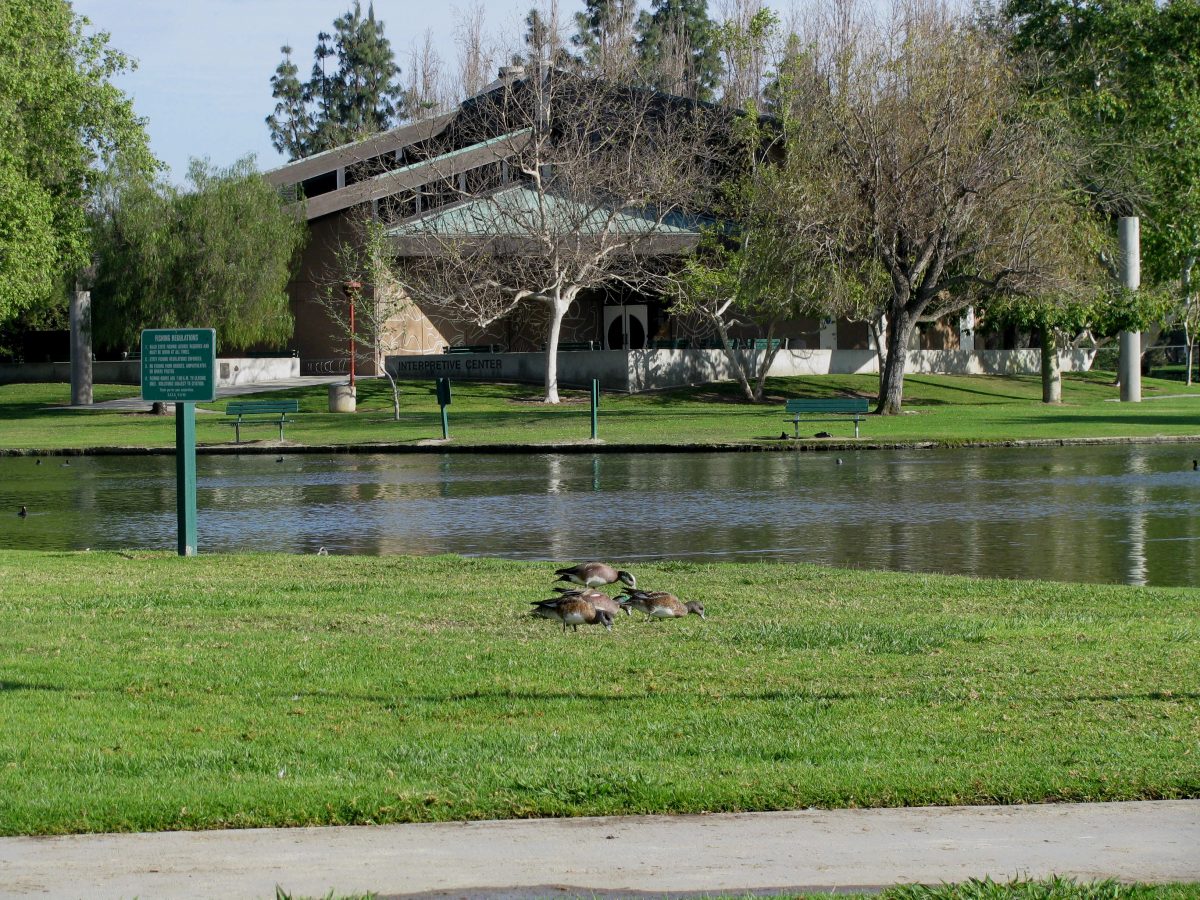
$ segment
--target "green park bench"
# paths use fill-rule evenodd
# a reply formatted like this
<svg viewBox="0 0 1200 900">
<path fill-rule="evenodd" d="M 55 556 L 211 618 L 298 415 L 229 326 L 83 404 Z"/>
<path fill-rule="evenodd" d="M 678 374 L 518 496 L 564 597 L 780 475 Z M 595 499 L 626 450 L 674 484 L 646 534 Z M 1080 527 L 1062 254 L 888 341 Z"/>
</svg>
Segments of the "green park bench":
<svg viewBox="0 0 1200 900">
<path fill-rule="evenodd" d="M 240 430 L 243 424 L 278 424 L 280 442 L 284 437 L 284 424 L 293 422 L 286 415 L 299 412 L 299 404 L 296 399 L 290 400 L 264 401 L 240 401 L 228 403 L 225 412 L 227 416 L 236 416 L 235 420 L 225 424 L 232 424 L 235 429 L 235 442 L 240 444 Z M 276 416 L 279 418 L 261 419 L 246 419 L 245 416 Z"/>
<path fill-rule="evenodd" d="M 444 354 L 462 354 L 495 353 L 502 352 L 502 347 L 497 344 L 481 344 L 479 345 L 452 345 L 444 348 Z"/>
<path fill-rule="evenodd" d="M 560 341 L 558 344 L 558 351 L 589 351 L 602 349 L 599 341 Z M 542 350 L 546 350 L 545 343 Z"/>
<path fill-rule="evenodd" d="M 853 414 L 855 438 L 859 438 L 859 423 L 869 407 L 868 400 L 863 398 L 833 398 L 831 399 L 790 399 L 786 401 L 786 412 L 791 415 L 796 437 L 798 438 L 798 428 L 802 415 L 819 414 Z M 814 421 L 827 421 L 819 419 Z"/>
</svg>

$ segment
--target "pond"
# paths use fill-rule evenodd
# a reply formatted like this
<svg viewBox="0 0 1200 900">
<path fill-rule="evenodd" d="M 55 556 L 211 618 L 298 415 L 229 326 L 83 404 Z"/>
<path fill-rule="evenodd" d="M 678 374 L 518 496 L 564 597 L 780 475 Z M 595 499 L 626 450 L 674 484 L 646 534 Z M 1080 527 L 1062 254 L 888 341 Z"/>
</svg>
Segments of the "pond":
<svg viewBox="0 0 1200 900">
<path fill-rule="evenodd" d="M 459 554 L 554 560 L 610 559 L 789 560 L 853 567 L 1071 581 L 1172 585 L 1200 584 L 1200 473 L 1192 470 L 1193 447 L 1171 444 L 1056 448 L 824 453 L 487 454 L 373 455 L 200 456 L 197 460 L 200 552 L 239 551 L 358 554 Z M 173 457 L 92 457 L 0 458 L 0 548 L 52 549 L 175 548 Z M 16 516 L 22 503 L 31 510 L 26 518 Z"/>
</svg>

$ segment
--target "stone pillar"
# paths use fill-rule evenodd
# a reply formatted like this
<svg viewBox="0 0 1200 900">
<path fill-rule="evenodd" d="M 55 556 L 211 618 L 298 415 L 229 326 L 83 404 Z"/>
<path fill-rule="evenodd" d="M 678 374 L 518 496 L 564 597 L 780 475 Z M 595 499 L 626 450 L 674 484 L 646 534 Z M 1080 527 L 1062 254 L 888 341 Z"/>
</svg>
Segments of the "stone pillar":
<svg viewBox="0 0 1200 900">
<path fill-rule="evenodd" d="M 837 324 L 835 319 L 826 317 L 821 320 L 819 340 L 819 348 L 823 350 L 837 350 Z"/>
<path fill-rule="evenodd" d="M 90 290 L 83 289 L 90 286 L 90 279 L 84 274 L 76 284 L 76 289 L 71 295 L 69 312 L 70 326 L 70 349 L 71 405 L 76 406 L 93 404 L 93 382 L 90 301 Z"/>
<path fill-rule="evenodd" d="M 1140 234 L 1138 217 L 1121 217 L 1118 222 L 1119 254 L 1119 275 L 1121 286 L 1130 291 L 1136 291 L 1140 286 Z M 1120 354 L 1119 361 L 1120 396 L 1121 402 L 1141 402 L 1140 374 L 1141 364 L 1141 344 L 1139 332 L 1121 331 L 1119 337 Z"/>
<path fill-rule="evenodd" d="M 963 311 L 958 323 L 959 335 L 959 349 L 969 352 L 975 352 L 975 312 L 973 306 L 968 306 Z"/>
</svg>

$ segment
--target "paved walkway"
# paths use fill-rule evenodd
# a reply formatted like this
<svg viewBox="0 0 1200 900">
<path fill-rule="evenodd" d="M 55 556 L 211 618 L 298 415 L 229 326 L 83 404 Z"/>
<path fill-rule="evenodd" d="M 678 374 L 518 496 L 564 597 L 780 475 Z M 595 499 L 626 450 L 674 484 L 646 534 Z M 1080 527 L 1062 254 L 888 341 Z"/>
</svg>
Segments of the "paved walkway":
<svg viewBox="0 0 1200 900">
<path fill-rule="evenodd" d="M 1115 879 L 1141 882 L 1200 881 L 1200 800 L 1132 803 L 782 812 L 701 816 L 588 818 L 461 823 L 0 839 L 0 897 L 274 898 L 276 885 L 296 897 L 373 891 L 379 894 L 514 898 L 573 895 L 670 895 L 873 888 L 900 883 L 934 884 L 987 876 L 1000 880 L 1066 875 L 1081 880 Z"/>
<path fill-rule="evenodd" d="M 347 382 L 347 375 L 330 375 L 328 376 L 302 376 L 291 378 L 229 386 L 222 386 L 217 388 L 217 399 L 293 388 Z M 132 385 L 128 387 L 132 397 L 101 402 L 83 406 L 59 406 L 53 408 L 60 409 L 102 410 L 140 412 L 150 410 L 151 404 L 141 399 L 137 385 Z M 174 408 L 173 404 L 167 404 L 168 412 L 173 414 Z"/>
</svg>

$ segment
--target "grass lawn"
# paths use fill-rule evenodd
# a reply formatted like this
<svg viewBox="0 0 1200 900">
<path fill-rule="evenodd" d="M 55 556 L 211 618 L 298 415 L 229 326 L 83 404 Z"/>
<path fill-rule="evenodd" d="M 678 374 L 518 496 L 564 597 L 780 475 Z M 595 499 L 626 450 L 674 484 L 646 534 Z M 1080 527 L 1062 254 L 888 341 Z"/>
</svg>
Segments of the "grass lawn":
<svg viewBox="0 0 1200 900">
<path fill-rule="evenodd" d="M 972 441 L 1182 435 L 1200 437 L 1200 386 L 1186 387 L 1172 380 L 1143 379 L 1143 404 L 1107 402 L 1119 395 L 1110 373 L 1097 372 L 1067 377 L 1062 406 L 1043 405 L 1037 376 L 909 376 L 906 380 L 906 416 L 869 417 L 862 427 L 862 442 L 935 441 L 954 444 Z M 633 444 L 733 443 L 773 447 L 782 431 L 792 432 L 781 407 L 786 398 L 857 395 L 874 397 L 878 379 L 868 375 L 777 378 L 768 382 L 769 403 L 757 405 L 742 403 L 732 383 L 636 395 L 605 395 L 600 404 L 599 435 L 606 443 Z M 53 409 L 67 402 L 70 388 L 60 385 L 0 385 L 0 448 L 62 449 L 107 446 L 169 447 L 174 443 L 173 419 L 137 414 Z M 586 392 L 566 391 L 563 405 L 545 407 L 535 386 L 455 383 L 449 430 L 455 445 L 543 444 L 585 441 L 591 434 Z M 322 445 L 376 443 L 411 445 L 442 436 L 432 381 L 402 382 L 401 421 L 392 421 L 390 391 L 385 381 L 371 379 L 360 382 L 358 414 L 330 414 L 325 386 L 261 395 L 254 398 L 297 397 L 302 410 L 285 432 L 290 442 Z M 231 442 L 232 430 L 219 414 L 198 414 L 198 441 L 201 445 Z M 843 441 L 853 437 L 852 423 L 816 420 L 801 429 L 804 437 L 825 429 Z M 274 438 L 272 426 L 259 425 L 243 432 L 249 441 Z M 101 385 L 97 398 L 136 394 L 136 389 Z M 208 407 L 222 412 L 224 400 Z"/>
<path fill-rule="evenodd" d="M 710 617 L 661 622 L 620 616 L 611 635 L 596 627 L 564 634 L 555 623 L 526 616 L 528 602 L 549 596 L 552 565 L 457 557 L 205 556 L 189 559 L 154 553 L 0 553 L 0 834 L 27 834 L 644 813 L 1200 797 L 1200 590 L 1000 581 L 826 569 L 807 565 L 655 563 L 636 567 L 639 583 L 703 601 Z"/>
</svg>

